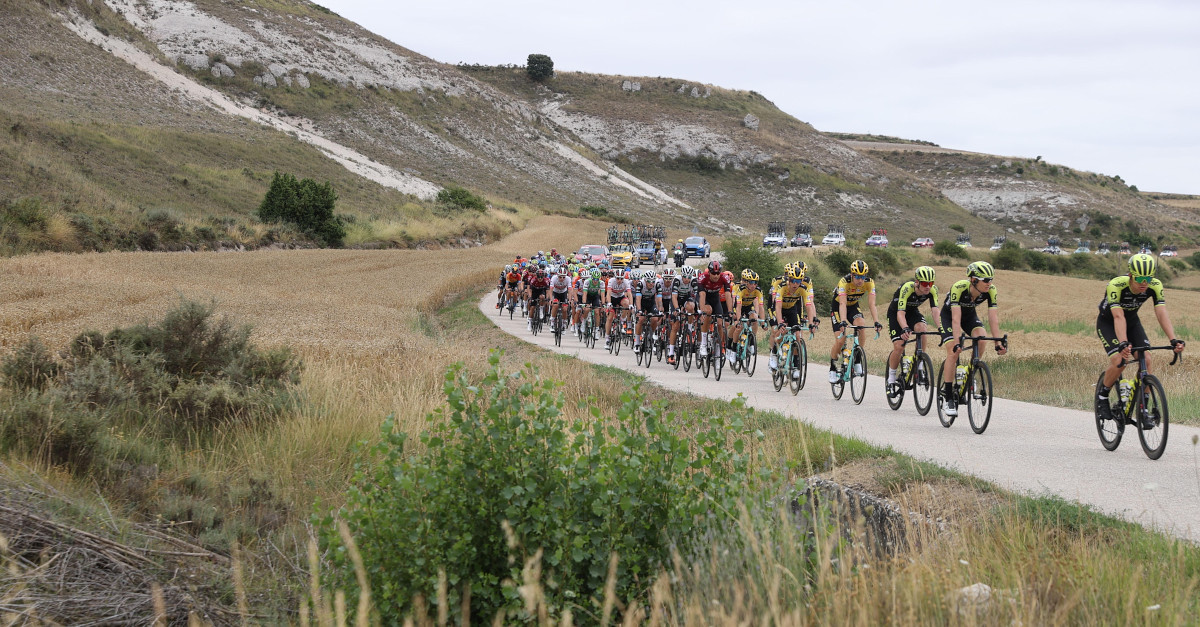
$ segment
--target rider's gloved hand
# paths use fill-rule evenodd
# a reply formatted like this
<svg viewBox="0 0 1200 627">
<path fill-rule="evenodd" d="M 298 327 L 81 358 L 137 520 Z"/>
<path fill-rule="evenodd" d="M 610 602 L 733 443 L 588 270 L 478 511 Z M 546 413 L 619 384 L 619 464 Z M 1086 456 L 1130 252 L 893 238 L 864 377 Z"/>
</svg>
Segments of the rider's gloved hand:
<svg viewBox="0 0 1200 627">
<path fill-rule="evenodd" d="M 874 325 L 875 330 L 877 331 L 882 330 L 883 326 L 880 322 L 876 321 Z"/>
</svg>

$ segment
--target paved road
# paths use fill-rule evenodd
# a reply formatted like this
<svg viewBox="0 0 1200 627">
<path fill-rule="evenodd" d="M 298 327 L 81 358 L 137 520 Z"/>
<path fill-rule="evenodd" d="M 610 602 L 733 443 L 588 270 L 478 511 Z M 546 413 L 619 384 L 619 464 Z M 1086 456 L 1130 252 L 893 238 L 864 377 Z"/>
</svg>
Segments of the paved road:
<svg viewBox="0 0 1200 627">
<path fill-rule="evenodd" d="M 741 392 L 752 407 L 780 412 L 819 427 L 882 446 L 890 446 L 909 455 L 991 481 L 1008 490 L 1033 495 L 1050 494 L 1092 505 L 1098 510 L 1200 543 L 1200 448 L 1192 444 L 1200 429 L 1172 424 L 1164 457 L 1152 462 L 1142 452 L 1135 429 L 1127 429 L 1120 448 L 1112 453 L 1101 448 L 1091 413 L 996 398 L 990 425 L 982 436 L 972 433 L 964 410 L 951 429 L 942 428 L 934 408 L 924 417 L 917 414 L 908 395 L 899 411 L 888 409 L 879 376 L 869 376 L 864 404 L 855 407 L 847 390 L 841 401 L 835 401 L 824 379 L 828 365 L 812 363 L 806 387 L 796 396 L 773 390 L 764 354 L 753 378 L 734 374 L 726 367 L 720 382 L 702 378 L 695 368 L 689 374 L 656 361 L 650 368 L 636 367 L 631 351 L 625 350 L 616 358 L 601 348 L 585 349 L 574 336 L 564 337 L 562 348 L 554 346 L 551 332 L 531 336 L 519 314 L 513 321 L 495 314 L 493 293 L 481 300 L 479 309 L 501 329 L 551 351 L 572 355 L 590 362 L 629 369 L 657 385 L 712 398 L 731 399 Z"/>
</svg>

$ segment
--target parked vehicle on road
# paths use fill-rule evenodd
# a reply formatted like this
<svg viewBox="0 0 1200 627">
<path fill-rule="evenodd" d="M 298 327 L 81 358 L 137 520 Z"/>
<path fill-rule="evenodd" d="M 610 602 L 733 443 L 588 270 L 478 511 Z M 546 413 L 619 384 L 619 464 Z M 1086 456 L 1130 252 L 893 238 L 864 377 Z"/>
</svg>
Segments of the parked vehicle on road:
<svg viewBox="0 0 1200 627">
<path fill-rule="evenodd" d="M 699 236 L 693 236 L 685 239 L 685 246 L 689 257 L 694 256 L 705 257 L 709 257 L 711 253 L 710 245 L 706 238 Z"/>
<path fill-rule="evenodd" d="M 799 233 L 792 239 L 791 244 L 792 246 L 803 247 L 813 247 L 813 239 L 809 233 Z"/>
<path fill-rule="evenodd" d="M 608 247 L 603 245 L 583 245 L 575 255 L 576 261 L 597 263 L 608 259 L 609 251 Z"/>
<path fill-rule="evenodd" d="M 830 232 L 823 238 L 822 243 L 824 245 L 830 245 L 843 246 L 845 243 L 845 236 L 840 232 Z"/>
<path fill-rule="evenodd" d="M 921 237 L 923 238 L 918 238 L 912 242 L 911 246 L 915 248 L 930 248 L 934 247 L 935 243 L 933 239 L 926 237 Z"/>
</svg>

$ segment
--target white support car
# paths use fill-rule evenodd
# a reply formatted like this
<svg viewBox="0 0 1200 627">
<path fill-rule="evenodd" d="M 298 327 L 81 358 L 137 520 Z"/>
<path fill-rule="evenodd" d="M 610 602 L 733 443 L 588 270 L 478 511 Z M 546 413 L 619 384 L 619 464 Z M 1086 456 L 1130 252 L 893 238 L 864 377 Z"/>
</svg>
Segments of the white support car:
<svg viewBox="0 0 1200 627">
<path fill-rule="evenodd" d="M 829 245 L 844 246 L 846 239 L 843 233 L 837 232 L 831 232 L 823 238 L 822 243 L 824 245 Z"/>
</svg>

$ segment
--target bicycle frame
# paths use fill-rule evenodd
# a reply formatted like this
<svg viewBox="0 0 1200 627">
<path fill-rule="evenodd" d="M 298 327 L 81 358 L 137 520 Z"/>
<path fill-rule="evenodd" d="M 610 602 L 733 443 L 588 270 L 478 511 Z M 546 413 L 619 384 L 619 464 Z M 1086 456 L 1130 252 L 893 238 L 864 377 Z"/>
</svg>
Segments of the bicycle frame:
<svg viewBox="0 0 1200 627">
<path fill-rule="evenodd" d="M 859 325 L 850 325 L 843 328 L 841 332 L 841 337 L 845 339 L 848 331 L 854 331 L 849 334 L 853 341 L 853 345 L 848 348 L 844 345 L 841 359 L 842 381 L 848 383 L 851 375 L 849 365 L 850 358 L 854 349 L 861 346 L 857 331 L 865 329 L 875 329 L 875 326 Z M 876 329 L 875 339 L 880 338 L 880 332 Z"/>
</svg>

